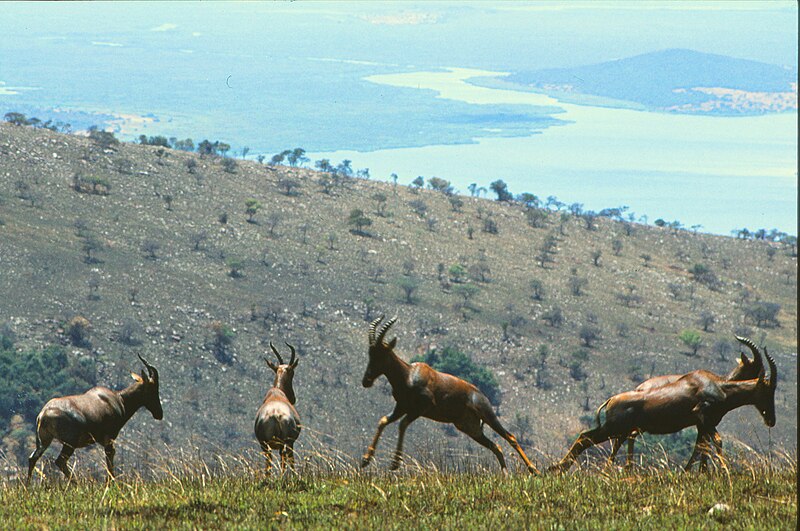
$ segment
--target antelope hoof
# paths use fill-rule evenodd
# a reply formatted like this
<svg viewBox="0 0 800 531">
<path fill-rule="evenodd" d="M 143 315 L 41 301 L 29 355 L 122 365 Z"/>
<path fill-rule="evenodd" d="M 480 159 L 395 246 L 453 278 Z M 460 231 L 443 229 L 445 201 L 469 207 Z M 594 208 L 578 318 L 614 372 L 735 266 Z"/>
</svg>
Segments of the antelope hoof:
<svg viewBox="0 0 800 531">
<path fill-rule="evenodd" d="M 367 466 L 370 462 L 372 458 L 373 457 L 369 454 L 365 454 L 362 458 L 361 463 L 361 467 L 363 468 Z"/>
<path fill-rule="evenodd" d="M 528 467 L 528 472 L 533 475 L 539 475 L 540 473 L 535 467 L 531 466 Z"/>
<path fill-rule="evenodd" d="M 393 460 L 390 466 L 390 471 L 394 471 L 400 468 L 402 459 L 398 458 Z"/>
</svg>

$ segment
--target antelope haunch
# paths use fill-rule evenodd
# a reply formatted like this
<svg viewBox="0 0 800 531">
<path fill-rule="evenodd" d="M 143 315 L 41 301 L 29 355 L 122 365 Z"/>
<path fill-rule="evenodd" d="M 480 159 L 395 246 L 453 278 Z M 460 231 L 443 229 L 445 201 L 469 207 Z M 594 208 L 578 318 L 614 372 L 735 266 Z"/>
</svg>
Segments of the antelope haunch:
<svg viewBox="0 0 800 531">
<path fill-rule="evenodd" d="M 273 387 L 268 390 L 263 403 L 257 412 L 254 427 L 255 435 L 266 457 L 266 473 L 270 474 L 271 464 L 271 450 L 278 450 L 281 458 L 280 464 L 282 472 L 287 464 L 294 467 L 294 457 L 293 446 L 301 430 L 299 415 L 294 406 L 296 399 L 292 385 L 294 371 L 298 363 L 294 347 L 286 343 L 291 351 L 291 359 L 287 365 L 276 349 L 270 341 L 270 346 L 279 361 L 279 366 L 265 358 L 266 364 L 276 373 Z"/>
<path fill-rule="evenodd" d="M 393 350 L 397 342 L 397 338 L 384 342 L 385 335 L 397 318 L 387 321 L 376 334 L 377 325 L 382 321 L 382 317 L 370 323 L 369 338 L 369 362 L 362 380 L 363 387 L 371 387 L 379 375 L 385 375 L 391 386 L 396 405 L 392 414 L 381 418 L 374 438 L 362 460 L 361 467 L 366 466 L 374 456 L 375 448 L 384 428 L 389 424 L 402 418 L 396 451 L 391 466 L 392 471 L 400 466 L 404 435 L 407 428 L 416 418 L 423 417 L 445 423 L 452 423 L 457 429 L 494 453 L 502 469 L 506 472 L 506 464 L 501 448 L 483 434 L 483 423 L 487 424 L 510 444 L 518 453 L 531 473 L 538 472 L 525 454 L 514 436 L 501 425 L 487 397 L 475 386 L 457 377 L 436 371 L 426 364 L 421 362 L 410 364 L 398 357 Z"/>
<path fill-rule="evenodd" d="M 755 345 L 751 340 L 736 336 L 737 340 L 747 346 L 755 354 L 752 361 L 743 353 L 738 361 L 737 366 L 725 377 L 715 375 L 717 382 L 726 381 L 739 381 L 757 378 L 763 363 Z M 645 391 L 673 383 L 685 375 L 674 374 L 658 376 L 648 379 L 635 388 L 635 391 Z M 635 439 L 640 433 L 634 430 L 627 438 L 627 451 L 625 468 L 632 467 Z M 609 464 L 613 463 L 615 457 L 624 439 L 619 437 L 612 439 L 612 451 L 609 457 Z M 708 455 L 704 452 L 701 458 L 701 467 L 705 468 Z"/>
<path fill-rule="evenodd" d="M 159 394 L 159 377 L 157 369 L 139 355 L 147 371 L 147 375 L 131 373 L 135 382 L 124 390 L 116 391 L 103 387 L 95 387 L 83 394 L 50 399 L 36 418 L 36 448 L 29 458 L 28 483 L 38 460 L 54 439 L 64 443 L 55 463 L 67 478 L 71 478 L 71 471 L 66 463 L 76 448 L 81 448 L 96 443 L 103 445 L 105 450 L 106 467 L 110 476 L 114 476 L 113 460 L 115 453 L 114 442 L 121 429 L 139 408 L 144 407 L 149 410 L 155 419 L 160 420 L 164 417 Z"/>
<path fill-rule="evenodd" d="M 712 449 L 718 455 L 721 451 L 721 438 L 715 429 L 726 413 L 743 405 L 753 405 L 757 407 L 766 425 L 772 427 L 775 423 L 774 395 L 777 383 L 777 368 L 774 361 L 765 350 L 765 355 L 770 368 L 770 376 L 767 381 L 763 365 L 756 379 L 737 381 L 719 381 L 717 376 L 710 372 L 701 370 L 688 373 L 672 383 L 648 390 L 624 392 L 608 399 L 597 411 L 597 427 L 583 432 L 560 462 L 552 466 L 549 470 L 562 471 L 568 469 L 576 460 L 578 455 L 590 447 L 610 439 L 623 439 L 633 431 L 661 434 L 673 433 L 690 426 L 697 426 L 697 438 L 694 450 L 685 468 L 688 470 L 701 454 Z M 759 351 L 754 348 L 753 353 L 760 359 Z M 605 420 L 599 420 L 604 411 Z"/>
</svg>

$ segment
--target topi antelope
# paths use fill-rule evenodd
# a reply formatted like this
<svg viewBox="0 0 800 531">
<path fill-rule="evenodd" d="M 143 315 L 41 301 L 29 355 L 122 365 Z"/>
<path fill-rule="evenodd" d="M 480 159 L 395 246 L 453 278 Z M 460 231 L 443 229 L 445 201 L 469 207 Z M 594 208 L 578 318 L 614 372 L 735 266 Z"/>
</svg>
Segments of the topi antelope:
<svg viewBox="0 0 800 531">
<path fill-rule="evenodd" d="M 386 343 L 384 337 L 397 318 L 390 319 L 377 331 L 377 327 L 384 317 L 380 317 L 370 324 L 369 335 L 369 362 L 362 380 L 363 387 L 369 388 L 380 375 L 385 375 L 391 386 L 396 405 L 392 414 L 381 418 L 374 438 L 362 460 L 361 467 L 366 466 L 372 459 L 378 441 L 385 427 L 401 418 L 397 448 L 390 468 L 395 471 L 400 465 L 403 441 L 406 429 L 416 418 L 423 417 L 445 423 L 452 423 L 457 429 L 494 453 L 505 473 L 506 465 L 502 450 L 483 433 L 483 423 L 487 424 L 510 444 L 518 453 L 531 473 L 538 472 L 525 454 L 514 436 L 501 425 L 487 397 L 475 386 L 457 377 L 436 371 L 426 364 L 420 362 L 409 364 L 394 353 L 397 337 Z"/>
<path fill-rule="evenodd" d="M 717 383 L 724 381 L 739 381 L 757 378 L 763 366 L 763 362 L 754 343 L 748 339 L 736 336 L 737 340 L 747 346 L 755 354 L 752 362 L 743 352 L 735 368 L 725 377 L 714 375 Z M 658 376 L 648 379 L 635 388 L 635 391 L 644 391 L 657 388 L 675 382 L 683 376 L 675 374 Z M 635 439 L 640 433 L 635 430 L 627 436 L 627 454 L 625 468 L 632 467 Z M 623 441 L 623 437 L 612 438 L 612 451 L 609 457 L 609 464 L 613 463 L 615 457 Z M 704 468 L 707 460 L 707 453 L 703 453 L 701 457 L 701 467 Z"/>
<path fill-rule="evenodd" d="M 770 370 L 768 380 L 758 350 L 753 344 L 753 353 L 762 365 L 757 378 L 740 381 L 719 380 L 718 376 L 703 370 L 694 371 L 684 375 L 672 383 L 647 390 L 626 392 L 613 396 L 599 407 L 596 419 L 597 427 L 581 433 L 564 458 L 548 470 L 563 471 L 569 468 L 581 453 L 590 447 L 610 439 L 622 440 L 634 431 L 661 434 L 673 433 L 690 426 L 697 426 L 697 438 L 694 450 L 686 466 L 686 471 L 704 453 L 712 448 L 719 455 L 721 451 L 721 438 L 716 428 L 726 413 L 743 405 L 754 405 L 759 411 L 766 425 L 770 427 L 775 426 L 775 408 L 774 397 L 777 384 L 778 371 L 774 360 L 764 351 Z M 604 411 L 605 419 L 599 420 Z"/>
<path fill-rule="evenodd" d="M 293 446 L 300 433 L 301 428 L 299 415 L 294 406 L 296 399 L 292 382 L 295 369 L 298 363 L 294 346 L 287 344 L 291 351 L 291 359 L 287 365 L 277 350 L 270 341 L 270 346 L 279 361 L 279 366 L 265 358 L 266 364 L 276 373 L 273 387 L 268 390 L 263 402 L 256 415 L 254 430 L 257 439 L 266 457 L 266 471 L 268 475 L 271 467 L 271 450 L 279 450 L 281 461 L 281 471 L 285 469 L 286 464 L 294 468 L 294 455 Z"/>
<path fill-rule="evenodd" d="M 159 379 L 158 370 L 138 354 L 147 371 L 147 375 L 131 373 L 135 383 L 120 391 L 116 391 L 103 387 L 94 387 L 83 394 L 56 398 L 47 402 L 37 417 L 36 424 L 36 449 L 29 457 L 29 467 L 26 485 L 29 482 L 37 461 L 55 438 L 64 444 L 55 463 L 67 478 L 71 479 L 71 470 L 66 464 L 76 448 L 81 448 L 96 443 L 104 445 L 107 471 L 114 478 L 113 460 L 115 453 L 114 441 L 122 428 L 139 408 L 146 407 L 157 421 L 164 417 L 159 394 Z"/>
</svg>

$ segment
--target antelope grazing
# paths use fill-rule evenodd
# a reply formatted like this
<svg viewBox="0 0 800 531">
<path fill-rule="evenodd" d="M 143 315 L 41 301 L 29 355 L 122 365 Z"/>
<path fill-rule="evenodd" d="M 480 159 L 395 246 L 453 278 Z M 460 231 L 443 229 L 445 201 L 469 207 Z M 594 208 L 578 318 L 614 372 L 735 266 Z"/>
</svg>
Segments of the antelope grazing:
<svg viewBox="0 0 800 531">
<path fill-rule="evenodd" d="M 754 343 L 749 339 L 735 336 L 737 340 L 744 344 L 755 354 L 752 362 L 743 352 L 735 368 L 726 377 L 716 376 L 716 381 L 739 381 L 757 378 L 760 371 L 763 366 L 763 362 Z M 635 391 L 644 391 L 657 388 L 675 382 L 684 375 L 660 375 L 649 379 L 635 387 Z M 627 454 L 625 468 L 632 467 L 635 439 L 640 433 L 635 430 L 627 436 Z M 609 457 L 609 464 L 613 463 L 614 459 L 620 448 L 623 438 L 619 437 L 612 439 L 612 451 Z M 708 454 L 704 452 L 701 457 L 701 467 L 705 468 Z"/>
<path fill-rule="evenodd" d="M 695 461 L 712 447 L 717 454 L 721 455 L 721 438 L 715 427 L 729 411 L 748 404 L 753 405 L 758 409 L 766 425 L 772 427 L 775 423 L 775 411 L 774 398 L 778 375 L 775 361 L 764 351 L 770 370 L 769 380 L 765 378 L 765 369 L 757 348 L 753 345 L 753 353 L 762 365 L 756 379 L 737 381 L 720 380 L 718 376 L 703 370 L 693 371 L 666 385 L 645 390 L 625 392 L 611 397 L 597 411 L 597 427 L 581 433 L 564 458 L 548 470 L 563 471 L 569 468 L 581 453 L 590 447 L 610 439 L 622 440 L 634 431 L 661 434 L 673 433 L 690 426 L 697 426 L 697 438 L 694 450 L 685 468 L 687 471 Z M 604 411 L 605 419 L 599 420 Z"/>
<path fill-rule="evenodd" d="M 135 383 L 120 391 L 116 391 L 103 387 L 95 387 L 83 394 L 56 398 L 47 402 L 37 417 L 36 426 L 36 448 L 29 458 L 29 467 L 26 485 L 30 482 L 31 476 L 37 461 L 55 438 L 63 443 L 61 451 L 55 463 L 69 481 L 71 477 L 71 469 L 67 466 L 67 462 L 76 448 L 81 448 L 96 443 L 103 445 L 106 459 L 106 467 L 110 477 L 114 477 L 113 461 L 115 453 L 114 441 L 122 428 L 139 408 L 146 407 L 157 421 L 164 417 L 159 394 L 159 379 L 158 370 L 138 354 L 147 371 L 148 375 L 131 373 Z"/>
<path fill-rule="evenodd" d="M 254 430 L 257 439 L 266 456 L 266 473 L 270 474 L 271 464 L 271 450 L 279 450 L 281 461 L 281 471 L 285 470 L 286 464 L 294 468 L 294 457 L 293 446 L 300 433 L 301 428 L 299 415 L 294 406 L 296 399 L 292 383 L 295 369 L 298 363 L 294 346 L 287 344 L 291 351 L 291 359 L 287 365 L 277 350 L 270 341 L 270 346 L 279 361 L 279 366 L 265 358 L 266 364 L 276 373 L 273 387 L 268 390 L 263 402 L 256 415 Z"/>
<path fill-rule="evenodd" d="M 383 341 L 386 334 L 397 318 L 392 318 L 376 331 L 377 326 L 384 318 L 380 317 L 370 324 L 369 335 L 369 362 L 362 380 L 363 387 L 369 388 L 380 375 L 385 375 L 391 386 L 396 405 L 392 414 L 381 418 L 374 438 L 362 460 L 361 467 L 367 466 L 373 457 L 378 440 L 387 425 L 402 418 L 396 451 L 390 468 L 394 470 L 400 466 L 403 441 L 406 429 L 416 418 L 423 417 L 445 423 L 452 423 L 457 429 L 494 453 L 505 473 L 506 465 L 502 450 L 483 433 L 483 423 L 487 424 L 510 444 L 518 453 L 531 473 L 539 473 L 529 460 L 513 435 L 504 429 L 497 418 L 487 397 L 475 386 L 457 377 L 436 371 L 426 364 L 420 362 L 409 364 L 397 356 L 394 351 L 397 341 L 396 337 L 387 343 Z"/>
</svg>

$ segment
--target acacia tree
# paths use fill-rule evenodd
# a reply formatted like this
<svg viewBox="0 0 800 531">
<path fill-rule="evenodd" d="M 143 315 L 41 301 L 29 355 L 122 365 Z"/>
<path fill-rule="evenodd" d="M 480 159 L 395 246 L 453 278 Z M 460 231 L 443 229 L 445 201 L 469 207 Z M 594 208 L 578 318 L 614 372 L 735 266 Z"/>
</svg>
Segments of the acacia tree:
<svg viewBox="0 0 800 531">
<path fill-rule="evenodd" d="M 419 281 L 411 276 L 404 276 L 397 279 L 397 284 L 405 294 L 405 302 L 408 304 L 414 304 L 414 300 L 413 296 L 419 287 Z"/>
<path fill-rule="evenodd" d="M 691 350 L 691 355 L 694 357 L 702 344 L 702 339 L 700 333 L 694 330 L 689 329 L 685 329 L 679 333 L 678 337 L 681 342 Z"/>
<path fill-rule="evenodd" d="M 385 215 L 385 208 L 388 197 L 383 192 L 377 192 L 370 197 L 376 202 L 377 209 L 376 214 L 382 217 L 386 216 Z"/>
<path fill-rule="evenodd" d="M 508 202 L 513 200 L 513 196 L 509 190 L 507 185 L 502 179 L 498 179 L 490 184 L 491 189 L 497 196 L 497 201 L 504 202 Z"/>
<path fill-rule="evenodd" d="M 245 211 L 248 217 L 247 221 L 250 223 L 255 223 L 254 216 L 262 206 L 260 202 L 254 198 L 250 198 L 245 201 L 246 211 Z"/>
<path fill-rule="evenodd" d="M 543 300 L 544 294 L 544 285 L 542 281 L 538 279 L 535 279 L 530 282 L 531 294 L 531 298 L 535 300 L 539 301 Z"/>
<path fill-rule="evenodd" d="M 356 234 L 364 235 L 368 235 L 368 233 L 364 232 L 364 228 L 370 226 L 373 221 L 364 214 L 363 210 L 359 209 L 353 209 L 350 213 L 348 219 L 348 223 L 356 228 L 351 231 Z"/>
<path fill-rule="evenodd" d="M 444 179 L 436 177 L 431 177 L 428 181 L 428 186 L 431 190 L 440 192 L 448 196 L 454 194 L 454 189 L 450 182 Z"/>
</svg>

